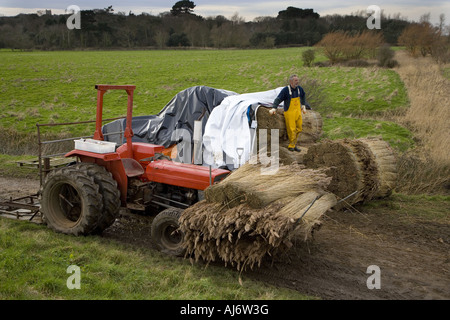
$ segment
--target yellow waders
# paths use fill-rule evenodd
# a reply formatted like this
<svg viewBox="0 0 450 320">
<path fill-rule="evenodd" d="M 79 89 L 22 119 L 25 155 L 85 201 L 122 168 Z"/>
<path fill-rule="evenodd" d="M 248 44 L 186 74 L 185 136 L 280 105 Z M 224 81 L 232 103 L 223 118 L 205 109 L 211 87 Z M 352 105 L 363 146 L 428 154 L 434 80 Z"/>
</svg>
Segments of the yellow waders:
<svg viewBox="0 0 450 320">
<path fill-rule="evenodd" d="M 287 134 L 290 142 L 288 148 L 295 148 L 297 141 L 299 135 L 302 130 L 302 116 L 300 98 L 299 97 L 295 98 L 291 98 L 289 106 L 288 111 L 284 112 Z"/>
</svg>

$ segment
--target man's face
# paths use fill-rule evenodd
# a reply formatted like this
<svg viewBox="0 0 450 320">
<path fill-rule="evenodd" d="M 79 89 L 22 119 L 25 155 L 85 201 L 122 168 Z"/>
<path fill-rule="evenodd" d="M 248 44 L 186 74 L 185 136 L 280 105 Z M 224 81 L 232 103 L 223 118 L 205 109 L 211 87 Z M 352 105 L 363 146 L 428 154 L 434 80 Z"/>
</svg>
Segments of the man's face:
<svg viewBox="0 0 450 320">
<path fill-rule="evenodd" d="M 292 88 L 296 88 L 298 86 L 299 82 L 299 81 L 298 77 L 294 77 L 290 82 L 290 84 Z"/>
</svg>

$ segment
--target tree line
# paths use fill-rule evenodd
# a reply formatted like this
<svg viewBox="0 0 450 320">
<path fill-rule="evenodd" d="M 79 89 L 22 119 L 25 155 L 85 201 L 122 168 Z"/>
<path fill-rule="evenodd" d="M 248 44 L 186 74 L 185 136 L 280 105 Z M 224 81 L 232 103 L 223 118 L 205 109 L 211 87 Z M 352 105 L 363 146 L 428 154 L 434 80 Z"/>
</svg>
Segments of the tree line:
<svg viewBox="0 0 450 320">
<path fill-rule="evenodd" d="M 311 46 L 320 42 L 327 33 L 340 31 L 350 34 L 358 34 L 368 30 L 366 23 L 368 15 L 364 12 L 350 15 L 332 15 L 322 17 L 312 9 L 305 9 L 290 7 L 279 12 L 277 17 L 261 16 L 248 23 L 237 13 L 228 19 L 222 15 L 207 17 L 198 16 L 194 12 L 195 4 L 191 1 L 178 1 L 170 11 L 154 15 L 143 13 L 138 15 L 131 13 L 115 12 L 111 5 L 107 9 L 81 10 L 81 29 L 69 29 L 65 23 L 71 14 L 22 14 L 12 17 L 0 17 L 0 48 L 54 50 L 94 48 L 102 49 L 131 48 L 203 47 L 218 48 L 267 48 L 287 46 Z M 411 23 L 397 16 L 382 16 L 381 23 L 382 29 L 369 31 L 382 34 L 384 41 L 392 45 L 397 45 L 401 34 Z"/>
</svg>

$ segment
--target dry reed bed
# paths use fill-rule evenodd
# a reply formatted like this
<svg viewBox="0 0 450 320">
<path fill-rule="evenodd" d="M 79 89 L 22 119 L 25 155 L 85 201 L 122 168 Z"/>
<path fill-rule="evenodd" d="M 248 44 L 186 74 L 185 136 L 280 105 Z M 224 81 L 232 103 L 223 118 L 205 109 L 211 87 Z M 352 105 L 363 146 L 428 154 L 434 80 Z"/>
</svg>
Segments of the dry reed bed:
<svg viewBox="0 0 450 320">
<path fill-rule="evenodd" d="M 404 154 L 399 160 L 399 182 L 398 191 L 411 194 L 430 193 L 449 193 L 450 187 L 450 81 L 442 76 L 438 65 L 430 57 L 412 58 L 405 52 L 396 52 L 396 58 L 401 65 L 396 69 L 407 89 L 410 102 L 410 106 L 404 115 L 397 117 L 396 121 L 406 126 L 411 130 L 418 141 L 417 148 Z"/>
<path fill-rule="evenodd" d="M 429 58 L 414 58 L 410 57 L 404 52 L 398 52 L 397 57 L 401 63 L 397 71 L 408 90 L 408 94 L 410 101 L 410 107 L 407 111 L 404 117 L 399 120 L 410 126 L 415 134 L 422 142 L 424 150 L 435 160 L 448 164 L 450 157 L 450 81 L 442 76 L 438 65 Z"/>
<path fill-rule="evenodd" d="M 281 166 L 275 174 L 261 174 L 263 166 L 246 164 L 234 172 L 221 183 L 207 188 L 205 194 L 206 199 L 185 210 L 180 219 L 180 228 L 185 233 L 184 244 L 189 256 L 209 262 L 220 260 L 235 267 L 239 270 L 244 270 L 248 267 L 258 266 L 266 256 L 277 256 L 287 251 L 295 241 L 307 241 L 312 235 L 314 230 L 320 225 L 323 214 L 337 203 L 334 195 L 325 191 L 331 180 L 322 170 L 305 169 L 303 166 L 296 164 Z"/>
</svg>

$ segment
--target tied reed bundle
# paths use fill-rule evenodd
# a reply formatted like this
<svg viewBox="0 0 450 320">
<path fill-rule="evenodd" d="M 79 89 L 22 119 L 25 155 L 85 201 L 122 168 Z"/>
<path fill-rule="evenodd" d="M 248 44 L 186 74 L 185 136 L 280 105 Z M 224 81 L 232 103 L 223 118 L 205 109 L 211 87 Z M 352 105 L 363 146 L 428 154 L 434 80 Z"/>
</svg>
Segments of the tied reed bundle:
<svg viewBox="0 0 450 320">
<path fill-rule="evenodd" d="M 318 189 L 323 189 L 329 185 L 331 178 L 327 176 L 324 169 L 307 169 L 302 165 L 294 163 L 280 166 L 275 174 L 263 174 L 264 170 L 264 166 L 260 164 L 255 165 L 247 163 L 234 172 L 221 183 L 205 190 L 205 197 L 208 202 L 221 202 L 225 207 L 231 208 L 244 202 L 248 204 L 251 208 L 259 209 L 280 198 L 292 196 L 296 196 L 307 191 Z"/>
<path fill-rule="evenodd" d="M 389 196 L 396 185 L 397 179 L 397 164 L 395 155 L 389 144 L 381 139 L 375 138 L 365 138 L 354 140 L 345 139 L 332 141 L 328 140 L 311 146 L 304 158 L 305 165 L 310 168 L 319 168 L 326 169 L 327 174 L 332 177 L 332 181 L 327 189 L 337 196 L 343 198 L 356 191 L 358 192 L 335 208 L 341 208 L 347 204 L 352 204 L 374 198 Z"/>
<path fill-rule="evenodd" d="M 281 147 L 287 147 L 289 143 L 287 136 L 284 114 L 280 111 L 273 115 L 269 114 L 270 108 L 263 107 L 259 107 L 256 114 L 258 126 L 258 129 L 268 129 L 268 135 L 270 135 L 270 129 L 279 129 L 279 142 Z M 302 114 L 303 125 L 302 126 L 302 131 L 298 138 L 298 143 L 301 145 L 316 143 L 323 134 L 323 121 L 321 115 L 317 112 L 309 109 L 306 114 Z M 268 143 L 270 146 L 270 139 Z"/>
<path fill-rule="evenodd" d="M 259 266 L 264 258 L 268 256 L 274 257 L 287 251 L 295 241 L 305 241 L 311 238 L 314 230 L 320 225 L 322 215 L 336 204 L 335 196 L 324 191 L 331 179 L 320 170 L 311 170 L 298 165 L 281 166 L 275 175 L 260 175 L 261 165 L 251 165 L 247 164 L 235 171 L 221 183 L 206 189 L 206 200 L 201 201 L 185 210 L 180 218 L 180 227 L 184 235 L 184 244 L 187 254 L 194 257 L 196 261 L 202 259 L 208 262 L 220 260 L 235 267 L 239 270 L 244 270 L 248 267 Z"/>
</svg>

